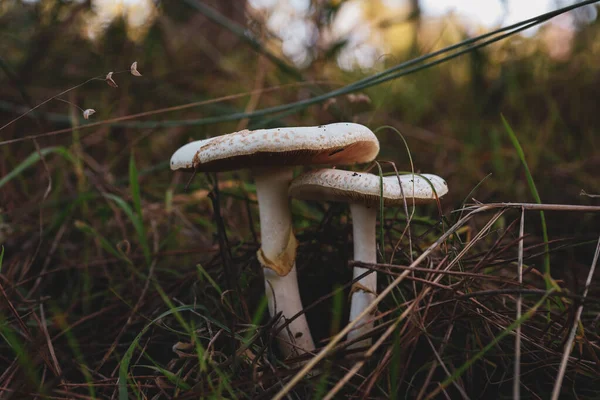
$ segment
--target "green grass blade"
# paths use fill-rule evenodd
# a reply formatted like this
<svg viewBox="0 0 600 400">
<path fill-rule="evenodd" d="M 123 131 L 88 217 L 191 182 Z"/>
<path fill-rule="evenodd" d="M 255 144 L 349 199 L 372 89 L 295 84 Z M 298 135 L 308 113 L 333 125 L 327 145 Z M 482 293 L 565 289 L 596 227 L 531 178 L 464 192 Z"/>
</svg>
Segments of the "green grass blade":
<svg viewBox="0 0 600 400">
<path fill-rule="evenodd" d="M 65 336 L 69 347 L 73 354 L 77 365 L 87 384 L 87 388 L 90 398 L 95 399 L 96 395 L 95 391 L 94 380 L 90 371 L 92 369 L 87 366 L 83 352 L 79 343 L 69 326 L 65 317 L 66 314 L 53 305 L 52 310 L 53 314 L 61 317 L 53 318 L 60 329 L 65 332 Z"/>
<path fill-rule="evenodd" d="M 141 217 L 137 214 L 133 210 L 130 205 L 121 198 L 113 194 L 105 193 L 103 196 L 115 202 L 125 213 L 131 221 L 138 236 L 138 239 L 142 248 L 143 253 L 147 263 L 149 263 L 151 259 L 151 254 L 149 245 L 146 237 L 145 230 Z"/>
<path fill-rule="evenodd" d="M 487 175 L 478 182 L 465 197 L 461 203 L 461 208 L 464 208 L 466 203 L 477 190 L 488 178 L 492 176 L 492 173 L 490 173 Z M 457 220 L 461 218 L 459 217 L 461 216 L 457 217 Z"/>
<path fill-rule="evenodd" d="M 203 310 L 203 306 L 194 306 L 189 305 L 185 306 L 177 307 L 168 310 L 159 315 L 142 329 L 132 342 L 124 355 L 119 368 L 119 400 L 128 400 L 127 380 L 129 367 L 134 352 L 142 337 L 152 326 L 165 317 L 176 314 L 183 311 L 191 311 L 199 308 Z"/>
<path fill-rule="evenodd" d="M 205 278 L 210 284 L 219 294 L 220 295 L 222 295 L 223 291 L 222 290 L 218 284 L 203 267 L 200 263 L 196 265 L 199 275 L 201 276 L 198 278 Z"/>
<path fill-rule="evenodd" d="M 380 248 L 379 252 L 381 253 L 381 260 L 385 263 L 385 256 L 384 252 L 385 248 L 385 231 L 384 227 L 385 219 L 385 215 L 383 189 L 383 172 L 381 166 L 376 160 L 375 162 L 378 168 L 379 179 L 380 189 L 380 198 L 379 220 L 380 224 L 379 241 Z"/>
<path fill-rule="evenodd" d="M 376 129 L 374 133 L 377 133 L 381 130 L 385 129 L 389 129 L 396 133 L 402 141 L 407 154 L 411 169 L 411 174 L 414 175 L 415 174 L 414 170 L 415 170 L 413 161 L 410 149 L 406 140 L 404 136 L 398 129 L 392 126 L 388 125 L 384 125 Z M 413 200 L 411 203 L 411 211 L 409 215 L 408 203 L 407 200 L 403 201 L 404 211 L 406 216 L 407 222 L 407 231 L 409 243 L 409 249 L 410 259 L 412 260 L 413 249 L 412 248 L 412 239 L 410 229 L 410 224 L 414 216 L 415 210 L 415 205 Z M 383 188 L 380 193 L 381 205 L 383 205 Z M 401 183 L 400 186 L 400 192 L 404 195 Z M 380 185 L 383 186 L 382 177 L 380 177 Z M 394 164 L 395 172 L 397 169 Z M 390 262 L 394 262 L 391 259 Z M 380 170 L 381 173 L 381 167 Z M 383 230 L 382 233 L 383 236 Z"/>
<path fill-rule="evenodd" d="M 250 329 L 245 333 L 243 340 L 244 345 L 244 349 L 249 348 L 252 337 L 254 336 L 260 325 L 260 322 L 263 318 L 267 310 L 268 304 L 268 300 L 266 296 L 263 296 L 260 301 L 252 318 L 251 325 L 252 326 L 257 328 L 256 332 Z"/>
<path fill-rule="evenodd" d="M 330 336 L 333 337 L 339 332 L 343 315 L 344 305 L 344 293 L 338 285 L 334 290 L 334 295 L 332 299 L 333 302 L 332 307 L 332 314 L 330 329 Z M 330 382 L 332 363 L 328 362 L 324 364 L 322 373 L 317 383 L 314 388 L 314 395 L 311 397 L 317 399 L 322 399 L 325 394 Z"/>
<path fill-rule="evenodd" d="M 167 295 L 157 282 L 154 282 L 154 287 L 165 303 L 172 310 L 176 310 L 173 314 L 182 327 L 186 330 L 187 334 L 191 336 L 191 340 L 195 344 L 195 348 L 198 358 L 200 369 L 202 371 L 207 371 L 206 367 L 208 362 L 205 356 L 206 352 L 196 335 L 196 329 L 185 321 L 179 311 L 179 307 L 175 307 Z M 237 398 L 237 397 L 232 387 L 229 383 L 227 377 L 216 364 L 211 364 L 211 370 L 217 374 L 220 378 L 220 385 L 222 384 L 232 397 L 233 398 Z M 229 330 L 235 337 L 240 338 L 240 336 Z M 202 309 L 207 310 L 203 306 Z"/>
<path fill-rule="evenodd" d="M 411 172 L 408 172 L 414 174 L 414 165 L 409 145 L 404 136 L 396 127 L 389 125 L 383 125 L 374 130 L 374 133 L 378 133 L 380 131 L 385 129 L 389 129 L 396 133 L 398 137 L 402 140 L 411 167 Z M 389 173 L 395 175 L 395 171 L 394 173 Z"/>
<path fill-rule="evenodd" d="M 82 221 L 77 220 L 74 224 L 76 228 L 85 233 L 95 238 L 99 241 L 101 246 L 105 251 L 109 253 L 115 257 L 123 260 L 130 264 L 131 262 L 123 253 L 114 248 L 112 244 L 98 232 L 94 228 L 87 224 Z"/>
<path fill-rule="evenodd" d="M 31 358 L 26 345 L 21 342 L 20 337 L 9 325 L 3 314 L 0 314 L 0 334 L 4 339 L 12 350 L 16 357 L 18 362 L 21 366 L 23 371 L 32 385 L 33 387 L 40 388 L 42 386 L 34 363 Z"/>
<path fill-rule="evenodd" d="M 149 245 L 146 238 L 146 231 L 143 222 L 143 218 L 141 202 L 141 195 L 138 171 L 135 162 L 134 152 L 132 151 L 129 164 L 129 179 L 131 194 L 135 212 L 137 216 L 136 221 L 131 221 L 137 224 L 136 228 L 146 261 L 149 264 L 151 260 L 151 254 Z"/>
<path fill-rule="evenodd" d="M 74 159 L 66 148 L 60 146 L 56 147 L 50 147 L 42 149 L 38 152 L 34 152 L 13 169 L 6 175 L 0 179 L 0 188 L 23 172 L 23 171 L 36 163 L 40 160 L 40 155 L 45 156 L 51 153 L 56 153 L 62 156 L 66 159 L 72 162 Z"/>
<path fill-rule="evenodd" d="M 401 340 L 401 329 L 395 329 L 394 337 L 391 352 L 392 350 L 392 361 L 390 365 L 389 378 L 390 383 L 390 387 L 389 392 L 392 398 L 399 398 L 398 392 L 401 384 L 398 379 L 400 375 L 400 370 L 402 363 L 401 357 L 402 353 Z"/>
<path fill-rule="evenodd" d="M 181 314 L 177 311 L 174 311 L 173 315 L 179 323 L 185 330 L 186 333 L 191 336 L 192 341 L 195 345 L 195 349 L 198 357 L 199 366 L 201 371 L 206 371 L 205 348 L 201 344 L 199 340 L 196 336 L 196 330 L 191 327 L 185 320 Z M 155 288 L 165 303 L 171 310 L 177 310 L 178 308 L 174 305 L 159 284 L 155 282 Z"/>
<path fill-rule="evenodd" d="M 532 175 L 526 160 L 524 151 L 523 150 L 516 135 L 503 115 L 501 114 L 502 121 L 510 139 L 524 168 L 529 188 L 535 200 L 538 204 L 542 204 L 539 194 Z M 548 279 L 551 279 L 550 266 L 549 239 L 548 237 L 546 221 L 544 211 L 540 211 L 543 239 L 545 243 L 544 247 L 545 251 L 544 260 L 544 271 L 546 280 L 547 288 L 553 286 Z"/>
<path fill-rule="evenodd" d="M 181 379 L 180 377 L 172 372 L 168 371 L 167 369 L 156 366 L 145 365 L 143 366 L 137 366 L 147 368 L 160 373 L 168 380 L 178 388 L 186 390 L 190 390 L 192 387 Z"/>
<path fill-rule="evenodd" d="M 141 199 L 139 182 L 138 177 L 138 173 L 135 162 L 134 153 L 133 150 L 130 157 L 129 168 L 129 174 L 130 188 L 135 211 L 139 218 L 142 219 L 142 214 Z"/>
</svg>

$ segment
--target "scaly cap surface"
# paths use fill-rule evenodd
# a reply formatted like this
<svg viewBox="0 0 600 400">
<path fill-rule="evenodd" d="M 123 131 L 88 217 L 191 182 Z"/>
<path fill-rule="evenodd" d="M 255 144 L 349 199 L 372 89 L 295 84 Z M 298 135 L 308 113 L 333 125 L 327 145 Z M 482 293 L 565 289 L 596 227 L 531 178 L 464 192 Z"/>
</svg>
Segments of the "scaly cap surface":
<svg viewBox="0 0 600 400">
<path fill-rule="evenodd" d="M 293 127 L 256 130 L 252 131 L 246 130 L 189 143 L 183 146 L 173 154 L 170 164 L 173 170 L 184 168 L 196 168 L 201 171 L 224 171 L 255 167 L 263 167 L 283 165 L 344 165 L 369 162 L 375 158 L 379 151 L 379 143 L 373 132 L 363 125 L 352 123 L 335 123 L 335 124 L 307 127 Z"/>
<path fill-rule="evenodd" d="M 290 196 L 301 199 L 308 200 L 334 201 L 363 204 L 369 206 L 379 206 L 381 193 L 380 176 L 369 173 L 363 173 L 334 169 L 319 169 L 302 174 L 293 180 L 289 189 Z M 433 202 L 438 197 L 445 195 L 448 191 L 447 183 L 441 177 L 430 174 L 408 174 L 399 176 L 402 187 L 402 192 L 396 175 L 383 177 L 383 193 L 384 205 L 389 206 L 403 204 L 403 193 L 407 200 L 408 204 L 412 204 L 412 198 L 418 204 Z"/>
</svg>

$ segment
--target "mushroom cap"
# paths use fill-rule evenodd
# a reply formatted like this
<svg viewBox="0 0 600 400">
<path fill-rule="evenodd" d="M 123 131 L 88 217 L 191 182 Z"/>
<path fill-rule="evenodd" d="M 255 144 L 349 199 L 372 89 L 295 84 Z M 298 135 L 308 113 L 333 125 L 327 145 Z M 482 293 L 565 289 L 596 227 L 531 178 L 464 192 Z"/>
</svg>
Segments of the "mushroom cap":
<svg viewBox="0 0 600 400">
<path fill-rule="evenodd" d="M 327 125 L 304 127 L 293 127 L 256 130 L 252 131 L 246 130 L 189 143 L 183 146 L 174 153 L 170 162 L 172 170 L 183 168 L 196 168 L 201 171 L 225 171 L 251 167 L 267 167 L 271 166 L 320 164 L 343 165 L 373 161 L 379 151 L 379 143 L 373 132 L 363 125 L 352 123 L 336 123 Z"/>
<path fill-rule="evenodd" d="M 306 200 L 316 200 L 333 201 L 362 204 L 368 206 L 378 207 L 380 203 L 380 176 L 369 173 L 362 173 L 337 169 L 319 169 L 302 174 L 292 181 L 289 190 L 290 196 Z M 383 193 L 384 205 L 390 206 L 403 204 L 403 193 L 410 205 L 412 199 L 418 204 L 433 202 L 439 197 L 445 195 L 448 191 L 447 183 L 441 177 L 430 174 L 408 174 L 399 176 L 402 186 L 402 192 L 396 175 L 383 177 Z"/>
</svg>

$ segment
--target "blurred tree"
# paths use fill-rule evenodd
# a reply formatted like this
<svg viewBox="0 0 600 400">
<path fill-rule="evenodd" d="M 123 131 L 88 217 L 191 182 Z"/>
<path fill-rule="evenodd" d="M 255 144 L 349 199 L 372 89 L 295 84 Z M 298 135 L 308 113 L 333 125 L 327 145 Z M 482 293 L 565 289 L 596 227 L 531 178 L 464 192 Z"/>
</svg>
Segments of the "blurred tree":
<svg viewBox="0 0 600 400">
<path fill-rule="evenodd" d="M 420 0 L 409 0 L 410 5 L 409 18 L 413 23 L 413 37 L 411 50 L 411 54 L 416 55 L 420 53 L 419 48 L 419 44 L 418 40 L 421 29 L 421 14 L 422 12 L 420 4 Z"/>
</svg>

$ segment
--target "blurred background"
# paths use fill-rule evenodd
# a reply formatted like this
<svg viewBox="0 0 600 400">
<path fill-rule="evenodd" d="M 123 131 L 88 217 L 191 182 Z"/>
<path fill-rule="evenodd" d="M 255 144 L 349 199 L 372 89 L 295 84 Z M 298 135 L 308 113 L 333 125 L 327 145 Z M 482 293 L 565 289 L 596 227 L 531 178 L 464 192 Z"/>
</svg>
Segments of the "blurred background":
<svg viewBox="0 0 600 400">
<path fill-rule="evenodd" d="M 587 203 L 590 199 L 578 196 L 582 188 L 589 193 L 600 191 L 594 172 L 600 168 L 596 137 L 597 41 L 597 7 L 588 6 L 560 16 L 493 45 L 472 52 L 444 64 L 306 108 L 284 114 L 271 114 L 250 119 L 206 124 L 192 121 L 299 101 L 348 84 L 402 62 L 489 31 L 570 4 L 570 1 L 480 1 L 378 0 L 370 1 L 264 0 L 199 2 L 195 0 L 168 2 L 146 0 L 34 1 L 4 0 L 0 6 L 1 62 L 0 116 L 5 123 L 48 98 L 94 77 L 127 68 L 136 59 L 144 78 L 116 75 L 117 89 L 95 80 L 60 97 L 83 109 L 95 109 L 94 122 L 283 85 L 268 92 L 216 103 L 101 126 L 78 134 L 75 144 L 71 132 L 38 139 L 41 147 L 53 145 L 79 146 L 96 164 L 95 171 L 118 177 L 125 144 L 142 149 L 139 153 L 141 169 L 159 165 L 163 183 L 170 175 L 164 164 L 172 151 L 188 140 L 221 134 L 241 128 L 293 124 L 310 125 L 350 119 L 374 127 L 392 125 L 406 137 L 417 170 L 442 173 L 452 183 L 450 196 L 457 201 L 489 173 L 493 174 L 476 194 L 480 201 L 530 201 L 521 166 L 501 124 L 500 114 L 504 114 L 521 142 L 545 202 Z M 73 106 L 54 99 L 26 117 L 2 129 L 1 138 L 6 140 L 71 126 Z M 405 148 L 393 132 L 382 132 L 382 159 L 395 160 L 402 171 L 408 168 Z M 3 147 L 3 174 L 35 149 L 31 140 Z M 3 191 L 3 202 L 7 206 L 20 200 Z"/>
<path fill-rule="evenodd" d="M 79 84 L 114 71 L 115 89 L 99 78 L 64 94 L 0 129 L 2 141 L 38 135 L 38 147 L 63 146 L 75 160 L 74 164 L 53 155 L 51 163 L 36 163 L 0 188 L 0 198 L 6 231 L 38 222 L 36 206 L 45 194 L 49 172 L 61 174 L 50 195 L 63 199 L 99 185 L 112 185 L 124 176 L 131 150 L 135 149 L 142 182 L 157 200 L 181 181 L 168 170 L 167 161 L 174 150 L 188 141 L 243 129 L 287 125 L 309 125 L 350 120 L 375 128 L 392 125 L 406 140 L 416 171 L 438 173 L 448 181 L 451 189 L 444 203 L 445 210 L 456 209 L 474 187 L 490 174 L 471 196 L 482 202 L 533 201 L 520 161 L 500 119 L 503 114 L 521 142 L 543 203 L 594 204 L 594 199 L 579 193 L 600 193 L 597 98 L 600 81 L 597 5 L 583 7 L 445 63 L 348 94 L 326 99 L 311 106 L 246 118 L 236 115 L 313 98 L 406 61 L 490 31 L 574 3 L 570 1 L 536 0 L 437 1 L 433 0 L 247 0 L 200 1 L 104 0 L 74 1 L 59 0 L 4 0 L 0 5 L 0 121 L 5 124 L 48 99 Z M 383 146 L 379 159 L 394 161 L 401 172 L 411 168 L 406 147 L 395 131 L 386 128 L 378 133 Z M 5 176 L 36 150 L 34 141 L 25 140 L 1 145 L 0 176 Z M 581 224 L 569 224 L 558 216 L 550 230 L 566 235 L 587 232 L 593 224 L 585 215 Z M 137 60 L 142 77 L 120 74 Z M 92 128 L 67 130 L 85 123 L 107 121 Z M 81 111 L 90 108 L 97 112 L 84 122 Z M 195 106 L 191 103 L 208 100 L 212 103 Z"/>
<path fill-rule="evenodd" d="M 451 219 L 464 202 L 535 202 L 522 163 L 502 121 L 502 114 L 520 141 L 542 202 L 598 206 L 600 159 L 600 24 L 597 5 L 585 6 L 442 64 L 305 106 L 301 103 L 351 84 L 401 63 L 491 31 L 576 2 L 554 0 L 209 0 L 0 0 L 0 244 L 6 249 L 0 276 L 20 314 L 30 315 L 33 299 L 53 296 L 54 331 L 81 322 L 82 331 L 72 330 L 94 360 L 96 373 L 119 364 L 115 357 L 147 321 L 143 318 L 128 319 L 131 308 L 145 292 L 144 283 L 119 262 L 122 255 L 145 268 L 148 254 L 158 255 L 156 271 L 169 293 L 183 301 L 198 293 L 195 271 L 185 272 L 184 265 L 220 263 L 207 178 L 198 175 L 184 191 L 189 175 L 169 171 L 168 160 L 175 150 L 186 142 L 249 128 L 324 124 L 352 120 L 378 130 L 382 147 L 379 160 L 394 161 L 399 171 L 414 171 L 438 174 L 446 179 L 451 190 L 441 203 L 443 213 Z M 253 187 L 245 171 L 221 175 L 219 185 L 224 195 L 221 210 L 230 242 L 245 255 L 233 254 L 236 261 L 251 258 L 257 246 Z M 585 244 L 597 238 L 600 220 L 596 214 L 546 213 L 550 240 L 573 239 Z M 574 288 L 579 288 L 593 254 L 594 246 L 559 248 L 553 254 L 553 269 Z M 298 229 L 316 225 L 326 209 L 294 205 Z M 539 243 L 542 232 L 538 213 L 531 213 L 525 224 L 528 235 Z M 258 300 L 262 287 L 258 273 L 240 284 Z M 162 304 L 156 292 L 139 305 L 148 316 Z M 334 277 L 328 276 L 307 297 L 314 300 L 331 288 Z M 105 194 L 115 196 L 133 207 L 137 220 Z M 137 329 L 114 338 L 126 321 Z M 165 340 L 165 349 L 156 352 L 167 359 L 172 341 Z M 104 76 L 112 71 L 117 88 L 107 84 Z M 129 68 L 136 60 L 141 77 L 131 75 Z M 95 312 L 106 313 L 96 323 L 87 319 Z M 284 105 L 290 107 L 265 114 L 261 110 Z M 2 367 L 13 366 L 11 357 L 2 357 Z M 330 326 L 323 326 L 317 336 L 327 337 Z M 85 109 L 96 110 L 88 120 L 82 118 Z M 418 214 L 436 216 L 435 206 Z"/>
</svg>

